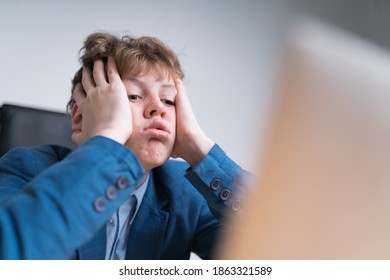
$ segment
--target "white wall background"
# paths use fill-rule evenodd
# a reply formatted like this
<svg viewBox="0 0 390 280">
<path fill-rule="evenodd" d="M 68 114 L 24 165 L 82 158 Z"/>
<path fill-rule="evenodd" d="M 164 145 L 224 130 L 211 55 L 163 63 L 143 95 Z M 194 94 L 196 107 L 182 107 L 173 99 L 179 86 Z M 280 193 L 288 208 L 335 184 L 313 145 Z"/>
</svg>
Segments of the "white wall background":
<svg viewBox="0 0 390 280">
<path fill-rule="evenodd" d="M 11 103 L 64 112 L 70 93 L 70 80 L 79 66 L 78 53 L 84 39 L 89 33 L 100 30 L 109 31 L 121 35 L 128 33 L 136 36 L 149 35 L 158 37 L 170 45 L 180 56 L 186 75 L 185 82 L 196 114 L 206 133 L 217 142 L 240 164 L 245 168 L 253 171 L 262 145 L 262 132 L 266 119 L 281 36 L 286 28 L 290 17 L 302 12 L 325 20 L 352 31 L 386 46 L 390 46 L 389 25 L 390 0 L 205 0 L 192 1 L 186 0 L 150 0 L 138 1 L 134 0 L 56 1 L 0 0 L 0 103 Z"/>
</svg>

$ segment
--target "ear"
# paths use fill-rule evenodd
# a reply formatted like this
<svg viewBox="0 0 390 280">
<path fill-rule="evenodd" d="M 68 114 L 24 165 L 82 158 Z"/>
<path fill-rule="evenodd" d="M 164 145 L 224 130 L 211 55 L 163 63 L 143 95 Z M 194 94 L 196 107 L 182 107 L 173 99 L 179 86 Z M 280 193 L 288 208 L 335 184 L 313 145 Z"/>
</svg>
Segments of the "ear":
<svg viewBox="0 0 390 280">
<path fill-rule="evenodd" d="M 72 126 L 72 141 L 77 144 L 79 145 L 80 139 L 80 135 L 82 131 L 82 115 L 78 105 L 75 103 L 72 108 L 71 114 Z"/>
</svg>

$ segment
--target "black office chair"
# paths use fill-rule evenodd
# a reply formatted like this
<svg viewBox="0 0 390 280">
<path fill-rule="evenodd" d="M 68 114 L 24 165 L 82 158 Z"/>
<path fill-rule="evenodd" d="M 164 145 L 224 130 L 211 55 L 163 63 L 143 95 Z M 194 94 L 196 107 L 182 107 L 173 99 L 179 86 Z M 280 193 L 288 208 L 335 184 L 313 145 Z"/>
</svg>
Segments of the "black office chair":
<svg viewBox="0 0 390 280">
<path fill-rule="evenodd" d="M 0 110 L 0 156 L 15 147 L 26 146 L 33 146 L 45 144 L 51 144 L 64 146 L 73 149 L 75 146 L 71 139 L 71 117 L 65 113 L 63 113 L 26 107 L 8 104 L 3 104 Z"/>
</svg>

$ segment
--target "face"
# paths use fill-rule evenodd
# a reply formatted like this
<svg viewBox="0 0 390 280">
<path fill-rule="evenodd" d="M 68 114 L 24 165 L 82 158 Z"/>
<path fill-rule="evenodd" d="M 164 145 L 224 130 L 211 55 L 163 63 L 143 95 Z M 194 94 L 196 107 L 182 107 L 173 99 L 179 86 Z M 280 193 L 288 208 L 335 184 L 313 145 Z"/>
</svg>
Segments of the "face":
<svg viewBox="0 0 390 280">
<path fill-rule="evenodd" d="M 176 133 L 176 119 L 175 98 L 177 93 L 173 79 L 170 75 L 165 75 L 162 79 L 153 69 L 150 72 L 142 76 L 136 78 L 123 76 L 122 80 L 126 88 L 132 112 L 133 131 L 131 136 L 125 144 L 128 147 L 133 151 L 145 169 L 149 170 L 162 164 L 170 157 L 174 144 Z"/>
</svg>

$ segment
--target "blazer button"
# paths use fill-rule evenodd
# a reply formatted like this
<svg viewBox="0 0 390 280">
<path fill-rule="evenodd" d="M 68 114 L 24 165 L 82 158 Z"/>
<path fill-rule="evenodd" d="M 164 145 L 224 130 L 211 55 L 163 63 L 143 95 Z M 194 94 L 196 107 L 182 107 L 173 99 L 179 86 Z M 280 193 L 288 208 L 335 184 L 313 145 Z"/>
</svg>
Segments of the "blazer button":
<svg viewBox="0 0 390 280">
<path fill-rule="evenodd" d="M 109 200 L 113 200 L 117 198 L 118 196 L 118 189 L 114 186 L 109 186 L 106 190 L 106 196 Z"/>
<path fill-rule="evenodd" d="M 125 176 L 119 176 L 116 182 L 116 186 L 120 189 L 124 189 L 128 187 L 129 183 L 129 181 L 127 177 Z"/>
<path fill-rule="evenodd" d="M 230 190 L 226 189 L 223 189 L 220 193 L 220 198 L 225 201 L 229 199 L 231 195 L 231 194 Z"/>
<path fill-rule="evenodd" d="M 217 190 L 220 189 L 222 185 L 222 181 L 220 179 L 216 178 L 212 179 L 212 180 L 210 184 L 210 186 L 213 190 Z"/>
<path fill-rule="evenodd" d="M 232 203 L 231 208 L 234 209 L 232 210 L 236 212 L 240 210 L 241 208 L 241 202 L 237 200 L 236 200 Z"/>
<path fill-rule="evenodd" d="M 105 199 L 102 197 L 97 197 L 94 202 L 94 209 L 98 212 L 103 212 L 106 208 L 107 204 Z"/>
</svg>

